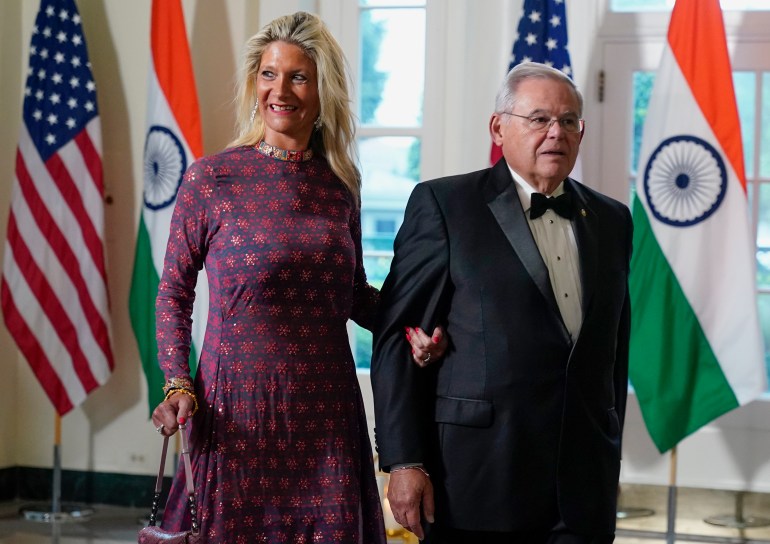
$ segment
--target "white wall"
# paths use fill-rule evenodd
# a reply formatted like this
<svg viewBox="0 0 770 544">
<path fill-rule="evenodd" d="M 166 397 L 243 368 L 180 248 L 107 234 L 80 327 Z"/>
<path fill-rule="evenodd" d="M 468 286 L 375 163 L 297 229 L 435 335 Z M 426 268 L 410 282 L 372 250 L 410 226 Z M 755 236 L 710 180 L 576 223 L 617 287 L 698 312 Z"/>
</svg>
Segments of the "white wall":
<svg viewBox="0 0 770 544">
<path fill-rule="evenodd" d="M 147 418 L 146 388 L 128 317 L 127 304 L 141 194 L 141 164 L 145 127 L 146 87 L 149 53 L 150 0 L 116 2 L 78 0 L 97 86 L 103 131 L 105 182 L 112 204 L 106 207 L 107 258 L 116 371 L 107 385 L 94 392 L 83 405 L 63 418 L 62 466 L 67 469 L 152 475 L 157 463 L 159 440 Z M 446 0 L 443 113 L 447 121 L 442 135 L 443 158 L 429 177 L 486 167 L 489 149 L 487 122 L 496 89 L 504 73 L 521 6 L 521 0 L 483 0 L 484 8 L 475 0 Z M 320 12 L 336 34 L 342 32 L 339 0 L 183 0 L 202 114 L 205 153 L 220 150 L 232 137 L 231 93 L 242 43 L 269 19 L 299 9 Z M 679 484 L 770 491 L 768 403 L 762 402 L 734 412 L 683 442 L 679 452 Z M 18 465 L 51 467 L 54 411 L 4 328 L 0 325 L 0 351 L 6 355 L 0 364 L 0 468 Z M 38 2 L 19 0 L 1 0 L 0 9 L 0 239 L 4 239 L 13 173 L 16 142 L 21 116 L 23 77 L 27 62 L 29 36 Z M 604 112 L 595 95 L 595 75 L 600 63 L 595 57 L 603 2 L 569 2 L 570 49 L 578 85 L 584 90 L 589 130 L 583 145 L 584 180 L 590 184 L 601 177 L 601 157 L 596 129 Z M 626 430 L 622 479 L 629 482 L 668 483 L 668 457 L 659 455 L 650 443 L 632 396 Z M 366 399 L 371 396 L 367 375 L 360 376 Z"/>
<path fill-rule="evenodd" d="M 19 38 L 19 27 L 22 8 L 20 2 L 0 2 L 0 127 L 4 127 L 0 131 L 0 234 L 4 240 L 9 208 L 8 203 L 9 199 L 18 129 L 21 118 L 21 79 L 24 70 L 22 48 Z M 0 353 L 4 354 L 0 364 L 0 413 L 5 414 L 0 419 L 0 468 L 15 464 L 15 445 L 17 413 L 17 386 L 18 364 L 15 346 L 4 326 L 0 326 Z"/>
</svg>

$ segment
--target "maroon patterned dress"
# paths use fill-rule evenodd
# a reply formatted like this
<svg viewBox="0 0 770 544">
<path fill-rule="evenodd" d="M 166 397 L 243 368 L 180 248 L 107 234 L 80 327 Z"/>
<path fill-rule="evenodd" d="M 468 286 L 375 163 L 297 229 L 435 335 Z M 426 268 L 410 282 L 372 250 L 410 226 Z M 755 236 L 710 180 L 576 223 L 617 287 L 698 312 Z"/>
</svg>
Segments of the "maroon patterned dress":
<svg viewBox="0 0 770 544">
<path fill-rule="evenodd" d="M 190 424 L 192 461 L 201 530 L 209 543 L 325 543 L 384 544 L 385 538 L 364 410 L 346 329 L 349 318 L 370 329 L 378 301 L 378 292 L 366 283 L 361 250 L 360 212 L 351 195 L 320 156 L 300 161 L 282 161 L 245 146 L 199 160 L 189 168 L 178 194 L 157 301 L 157 334 L 159 362 L 167 378 L 189 376 L 190 318 L 197 272 L 205 263 L 210 287 L 209 319 L 194 387 L 201 407 Z M 176 531 L 190 527 L 185 505 L 184 473 L 176 474 L 162 527 Z"/>
</svg>

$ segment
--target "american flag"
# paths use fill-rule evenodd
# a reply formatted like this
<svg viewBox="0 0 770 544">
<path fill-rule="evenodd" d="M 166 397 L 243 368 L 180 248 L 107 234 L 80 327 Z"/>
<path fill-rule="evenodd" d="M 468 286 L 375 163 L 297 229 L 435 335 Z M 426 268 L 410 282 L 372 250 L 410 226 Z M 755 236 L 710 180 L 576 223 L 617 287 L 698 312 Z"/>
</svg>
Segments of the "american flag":
<svg viewBox="0 0 770 544">
<path fill-rule="evenodd" d="M 513 45 L 511 58 L 508 69 L 512 68 L 519 63 L 528 61 L 543 63 L 558 69 L 572 77 L 572 72 L 569 54 L 567 48 L 567 33 L 565 0 L 524 0 L 523 13 L 518 25 L 517 36 Z"/>
<path fill-rule="evenodd" d="M 103 244 L 104 221 L 100 126 L 95 88 L 79 14 L 73 0 L 42 0 L 33 29 L 23 108 L 23 121 L 20 132 L 0 291 L 4 319 L 7 327 L 59 415 L 63 415 L 82 402 L 90 391 L 107 381 L 114 366 L 109 335 L 109 317 Z"/>
<path fill-rule="evenodd" d="M 543 63 L 558 69 L 573 78 L 571 63 L 567 47 L 568 39 L 565 0 L 524 0 L 523 13 L 518 25 L 516 37 L 513 44 L 511 57 L 508 67 L 508 71 L 520 63 L 529 61 Z M 493 144 L 490 157 L 493 165 L 502 155 L 500 148 Z"/>
</svg>

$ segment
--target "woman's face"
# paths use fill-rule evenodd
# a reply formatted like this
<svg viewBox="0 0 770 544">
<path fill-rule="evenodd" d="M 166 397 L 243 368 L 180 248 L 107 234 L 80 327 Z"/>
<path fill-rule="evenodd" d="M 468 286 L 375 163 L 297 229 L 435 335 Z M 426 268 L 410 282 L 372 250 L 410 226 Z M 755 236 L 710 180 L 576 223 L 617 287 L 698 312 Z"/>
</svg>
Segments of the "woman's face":
<svg viewBox="0 0 770 544">
<path fill-rule="evenodd" d="M 276 41 L 269 44 L 264 51 L 257 74 L 257 94 L 259 101 L 259 109 L 266 126 L 265 142 L 271 145 L 290 150 L 303 150 L 307 148 L 314 128 L 314 123 L 320 113 L 320 105 L 316 64 L 298 46 L 280 41 Z"/>
</svg>

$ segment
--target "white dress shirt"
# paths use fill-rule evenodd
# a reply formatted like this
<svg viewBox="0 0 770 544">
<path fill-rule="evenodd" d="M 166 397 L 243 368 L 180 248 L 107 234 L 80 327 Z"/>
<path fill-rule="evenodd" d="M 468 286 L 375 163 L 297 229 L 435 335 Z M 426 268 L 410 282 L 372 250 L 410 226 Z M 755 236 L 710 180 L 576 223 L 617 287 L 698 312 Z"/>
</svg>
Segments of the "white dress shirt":
<svg viewBox="0 0 770 544">
<path fill-rule="evenodd" d="M 531 195 L 536 191 L 520 176 L 508 167 L 517 185 L 517 191 L 536 244 L 548 270 L 551 285 L 564 323 L 573 341 L 577 338 L 582 322 L 582 289 L 580 279 L 580 267 L 576 240 L 570 220 L 562 217 L 551 209 L 546 210 L 545 214 L 533 220 L 528 217 L 531 206 Z M 549 197 L 555 197 L 564 193 L 563 181 L 553 192 Z"/>
</svg>

